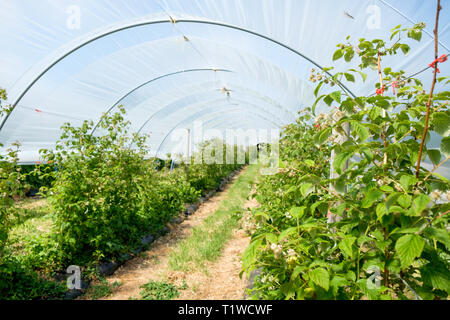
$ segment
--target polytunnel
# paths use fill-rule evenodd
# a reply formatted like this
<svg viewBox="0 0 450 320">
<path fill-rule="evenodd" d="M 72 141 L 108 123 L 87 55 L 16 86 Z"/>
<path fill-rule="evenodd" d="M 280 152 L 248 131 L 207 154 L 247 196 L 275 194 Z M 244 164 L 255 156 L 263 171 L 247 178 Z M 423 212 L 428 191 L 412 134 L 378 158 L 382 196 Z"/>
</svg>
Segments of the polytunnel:
<svg viewBox="0 0 450 320">
<path fill-rule="evenodd" d="M 348 34 L 352 39 L 384 37 L 397 24 L 407 27 L 419 22 L 425 22 L 424 38 L 420 43 L 407 40 L 412 49 L 408 56 L 385 58 L 396 70 L 403 69 L 408 76 L 420 72 L 416 77 L 425 81 L 431 81 L 432 74 L 423 63 L 433 56 L 433 26 L 435 5 L 433 1 L 409 0 L 320 1 L 306 0 L 200 0 L 108 1 L 104 0 L 16 1 L 1 0 L 0 37 L 2 41 L 0 86 L 6 89 L 13 111 L 0 120 L 0 140 L 6 147 L 16 140 L 21 143 L 20 162 L 26 163 L 40 162 L 39 149 L 53 147 L 59 136 L 61 124 L 68 122 L 78 126 L 84 119 L 98 123 L 103 112 L 112 112 L 119 104 L 124 106 L 134 132 L 151 133 L 151 153 L 160 157 L 171 151 L 172 135 L 177 128 L 193 128 L 195 121 L 203 121 L 205 127 L 220 130 L 231 128 L 278 128 L 295 121 L 298 111 L 315 103 L 314 84 L 307 81 L 311 70 L 335 65 L 334 73 L 357 65 L 331 61 L 337 43 L 344 42 Z M 448 55 L 450 43 L 449 2 L 444 0 L 439 38 L 439 51 Z M 344 81 L 343 86 L 352 97 L 373 94 L 374 84 L 378 81 L 376 72 L 371 72 L 363 85 Z M 443 74 L 449 71 L 449 63 L 438 66 Z M 317 109 L 327 111 L 327 105 L 320 105 Z"/>
</svg>

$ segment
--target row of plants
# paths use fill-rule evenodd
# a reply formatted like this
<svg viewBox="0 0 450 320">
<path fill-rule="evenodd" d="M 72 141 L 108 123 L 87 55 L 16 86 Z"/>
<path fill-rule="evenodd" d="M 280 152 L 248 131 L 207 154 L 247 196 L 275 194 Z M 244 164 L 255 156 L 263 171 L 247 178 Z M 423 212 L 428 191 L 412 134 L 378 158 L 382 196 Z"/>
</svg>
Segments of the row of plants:
<svg viewBox="0 0 450 320">
<path fill-rule="evenodd" d="M 188 166 L 181 165 L 172 170 L 156 165 L 155 159 L 146 160 L 148 136 L 129 133 L 129 122 L 124 119 L 125 111 L 123 107 L 119 107 L 117 112 L 103 117 L 100 125 L 103 135 L 92 135 L 93 121 L 85 121 L 79 128 L 66 123 L 62 128 L 62 134 L 53 150 L 41 150 L 44 165 L 37 166 L 31 174 L 17 165 L 19 144 L 0 160 L 2 178 L 0 187 L 2 197 L 0 247 L 0 299 L 20 299 L 58 297 L 66 290 L 63 285 L 51 281 L 53 272 L 66 269 L 69 265 L 79 265 L 89 273 L 101 262 L 115 261 L 140 246 L 142 237 L 150 234 L 154 237 L 159 235 L 171 219 L 183 212 L 187 203 L 194 203 L 209 189 L 216 186 L 232 172 L 240 168 L 241 163 L 213 165 L 195 164 Z M 40 183 L 40 195 L 46 198 L 52 221 L 51 230 L 29 241 L 23 250 L 27 254 L 17 255 L 14 249 L 15 245 L 7 242 L 11 226 L 8 222 L 17 214 L 13 196 L 30 189 L 26 178 L 32 174 Z"/>
<path fill-rule="evenodd" d="M 313 106 L 302 111 L 296 123 L 286 126 L 280 145 L 281 152 L 280 167 L 277 174 L 263 177 L 257 187 L 256 199 L 261 205 L 246 218 L 245 227 L 252 236 L 251 242 L 243 257 L 243 271 L 257 273 L 251 295 L 259 299 L 447 299 L 450 291 L 450 238 L 449 234 L 450 182 L 435 171 L 450 158 L 450 114 L 448 103 L 450 92 L 442 89 L 435 94 L 433 88 L 449 83 L 448 77 L 436 77 L 438 65 L 434 64 L 434 78 L 431 92 L 425 92 L 425 85 L 419 79 L 406 77 L 404 71 L 382 66 L 389 56 L 410 53 L 410 48 L 403 40 L 404 36 L 420 41 L 424 24 L 418 24 L 408 29 L 398 26 L 393 29 L 389 41 L 360 39 L 358 44 L 352 44 L 348 36 L 346 44 L 339 44 L 332 60 L 343 58 L 348 62 L 358 59 L 359 68 L 330 75 L 331 67 L 319 72 L 313 69 L 310 80 L 317 84 L 315 92 L 317 100 Z M 353 97 L 341 85 L 341 81 L 360 83 L 366 80 L 365 71 L 378 73 L 380 80 L 375 86 L 377 95 Z M 321 100 L 331 108 L 330 113 L 315 115 L 315 108 Z M 440 149 L 429 147 L 431 134 L 440 140 Z M 424 160 L 432 164 L 430 170 L 423 167 Z M 395 89 L 395 94 L 388 94 L 388 87 Z M 334 90 L 323 91 L 327 87 L 335 86 Z"/>
</svg>

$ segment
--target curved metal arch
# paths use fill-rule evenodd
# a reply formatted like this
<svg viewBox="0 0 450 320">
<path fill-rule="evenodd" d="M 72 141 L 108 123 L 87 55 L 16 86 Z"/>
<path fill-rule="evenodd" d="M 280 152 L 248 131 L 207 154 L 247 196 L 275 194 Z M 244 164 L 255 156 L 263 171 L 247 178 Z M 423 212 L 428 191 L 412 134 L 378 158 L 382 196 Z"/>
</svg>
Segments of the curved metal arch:
<svg viewBox="0 0 450 320">
<path fill-rule="evenodd" d="M 198 116 L 198 112 L 190 117 L 179 122 L 170 130 L 168 132 L 162 140 L 155 154 L 156 157 L 161 147 L 172 132 L 185 122 L 190 121 Z M 206 115 L 219 114 L 221 114 L 229 112 L 234 112 L 239 111 L 244 112 L 248 112 L 246 109 L 242 110 L 242 108 L 231 108 L 233 109 L 228 109 L 210 113 Z M 276 123 L 272 120 L 265 117 L 257 113 L 254 113 L 253 116 L 257 116 L 266 121 L 273 124 L 278 127 L 282 127 L 280 125 Z"/>
<path fill-rule="evenodd" d="M 164 111 L 167 107 L 168 106 L 164 106 L 164 107 L 158 110 L 152 114 L 150 116 L 141 126 L 137 132 L 138 133 L 140 133 L 145 126 L 157 115 Z M 265 110 L 257 107 L 256 105 L 250 102 L 241 99 L 231 98 L 232 101 L 240 102 L 249 105 L 253 107 L 257 110 L 262 110 L 277 118 L 279 118 L 274 115 L 273 115 Z M 182 108 L 190 107 L 194 105 L 199 105 L 218 102 L 222 101 L 227 98 L 222 98 L 220 99 L 211 100 L 205 101 L 197 102 L 193 104 L 183 106 Z M 268 102 L 263 100 L 264 103 L 270 104 L 272 104 Z M 171 104 L 176 104 L 179 100 L 178 100 Z M 274 105 L 275 107 L 279 109 L 278 105 Z M 210 91 L 205 91 L 208 92 L 212 92 Z M 282 119 L 278 119 L 276 120 L 280 120 Z"/>
<path fill-rule="evenodd" d="M 166 77 L 174 75 L 182 74 L 188 72 L 204 71 L 225 72 L 238 74 L 237 72 L 230 70 L 226 69 L 214 68 L 202 68 L 198 69 L 193 69 L 183 70 L 166 74 L 152 79 L 143 83 L 129 91 L 115 102 L 114 104 L 109 107 L 105 113 L 107 114 L 123 100 L 131 94 L 135 92 L 139 89 L 149 84 Z M 259 99 L 260 98 L 265 102 L 273 105 L 279 109 L 283 109 L 284 113 L 291 114 L 295 117 L 296 113 L 291 111 L 290 109 L 284 107 L 280 104 L 272 99 L 272 97 L 264 95 L 260 95 L 257 91 L 254 91 L 242 86 L 237 86 L 237 88 L 242 88 L 247 90 Z M 98 126 L 102 120 L 102 116 L 97 122 L 91 133 L 92 136 L 94 134 Z M 158 110 L 154 113 L 158 113 L 168 106 L 167 104 L 165 107 Z M 146 123 L 151 120 L 151 116 L 146 122 Z M 266 101 L 266 99 L 270 101 Z"/>
<path fill-rule="evenodd" d="M 316 62 L 302 53 L 287 45 L 270 37 L 248 29 L 234 25 L 216 21 L 196 19 L 184 19 L 174 20 L 171 18 L 157 20 L 140 22 L 139 22 L 117 28 L 100 34 L 76 46 L 65 53 L 54 61 L 42 71 L 29 83 L 25 89 L 14 102 L 11 110 L 2 120 L 0 126 L 0 130 L 2 130 L 4 125 L 15 108 L 24 96 L 39 79 L 55 65 L 74 52 L 90 43 L 114 33 L 133 28 L 146 25 L 151 25 L 169 23 L 188 23 L 212 25 L 232 29 L 250 34 L 261 38 L 267 40 L 288 50 L 308 61 L 323 71 L 329 76 L 332 77 L 332 75 Z M 338 82 L 346 92 L 354 98 L 356 97 L 345 85 L 338 81 Z"/>
<path fill-rule="evenodd" d="M 251 96 L 252 96 L 260 100 L 266 104 L 272 105 L 278 109 L 282 110 L 287 114 L 291 114 L 295 119 L 296 115 L 295 112 L 293 112 L 279 104 L 275 103 L 272 101 L 267 101 L 263 99 L 266 97 L 271 100 L 272 100 L 270 97 L 266 96 L 261 96 L 256 93 L 252 92 Z M 203 92 L 198 92 L 195 94 L 189 96 L 185 96 L 168 104 L 154 112 L 147 120 L 145 124 L 149 122 L 155 115 L 165 110 L 168 106 L 173 105 L 184 99 L 201 94 L 210 93 L 214 91 L 201 91 Z M 245 92 L 243 93 L 245 94 L 251 95 L 249 94 Z M 235 98 L 230 98 L 233 99 Z"/>
<path fill-rule="evenodd" d="M 213 68 L 196 68 L 198 69 L 193 69 L 183 70 L 165 74 L 152 79 L 141 84 L 129 91 L 117 100 L 114 104 L 109 107 L 105 113 L 105 114 L 109 114 L 109 112 L 117 106 L 120 101 L 121 101 L 139 89 L 151 83 L 159 80 L 164 78 L 180 74 L 188 73 L 193 72 L 207 71 L 220 72 L 233 72 L 233 71 L 225 69 Z M 102 116 L 96 124 L 91 133 L 91 135 L 93 135 L 101 121 L 102 121 Z"/>
</svg>

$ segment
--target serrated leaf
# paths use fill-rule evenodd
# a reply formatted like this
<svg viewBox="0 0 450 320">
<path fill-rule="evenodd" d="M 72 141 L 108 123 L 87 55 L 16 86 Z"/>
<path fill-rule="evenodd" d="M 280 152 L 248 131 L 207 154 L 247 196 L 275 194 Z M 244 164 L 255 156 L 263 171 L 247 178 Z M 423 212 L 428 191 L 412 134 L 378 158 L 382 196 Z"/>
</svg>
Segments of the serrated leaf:
<svg viewBox="0 0 450 320">
<path fill-rule="evenodd" d="M 413 208 L 414 212 L 416 215 L 420 215 L 424 209 L 425 209 L 430 201 L 430 197 L 429 196 L 424 194 L 419 194 L 421 195 L 416 196 L 413 201 Z"/>
<path fill-rule="evenodd" d="M 351 121 L 351 123 L 352 127 L 359 137 L 361 142 L 364 143 L 367 139 L 369 136 L 369 131 L 360 123 L 356 121 Z"/>
<path fill-rule="evenodd" d="M 353 152 L 347 151 L 348 152 L 343 152 L 336 154 L 335 159 L 333 163 L 333 165 L 337 173 L 342 173 L 344 166 L 346 166 L 347 161 L 353 156 Z"/>
<path fill-rule="evenodd" d="M 355 78 L 352 74 L 348 73 L 344 73 L 344 75 L 347 81 L 351 82 L 355 82 Z"/>
<path fill-rule="evenodd" d="M 356 239 L 356 237 L 350 236 L 346 236 L 338 245 L 339 247 L 344 254 L 352 259 L 353 259 L 353 251 L 352 246 Z"/>
<path fill-rule="evenodd" d="M 300 273 L 304 270 L 305 270 L 305 266 L 296 266 L 293 271 L 290 278 L 292 282 L 295 278 L 297 278 Z"/>
<path fill-rule="evenodd" d="M 382 217 L 387 214 L 387 211 L 385 203 L 379 203 L 376 208 L 376 212 L 378 220 L 381 221 Z"/>
<path fill-rule="evenodd" d="M 326 95 L 323 100 L 328 106 L 332 106 L 331 105 L 333 101 L 333 99 L 330 95 Z"/>
<path fill-rule="evenodd" d="M 250 267 L 254 262 L 256 260 L 257 252 L 261 245 L 262 241 L 263 240 L 259 239 L 250 243 L 250 244 L 244 252 L 242 258 L 242 267 L 244 270 Z"/>
<path fill-rule="evenodd" d="M 405 55 L 408 55 L 410 51 L 410 47 L 406 44 L 402 44 L 400 47 L 402 51 Z"/>
<path fill-rule="evenodd" d="M 344 54 L 342 49 L 339 49 L 335 51 L 333 55 L 333 61 L 340 59 L 343 55 Z"/>
<path fill-rule="evenodd" d="M 329 278 L 329 274 L 327 270 L 323 268 L 318 268 L 314 269 L 308 273 L 309 277 L 312 281 L 312 282 L 321 287 L 327 291 L 328 291 L 329 287 L 329 282 L 330 282 Z"/>
<path fill-rule="evenodd" d="M 441 160 L 441 154 L 439 150 L 435 149 L 429 149 L 428 148 L 427 153 L 432 163 L 435 165 L 439 164 Z"/>
<path fill-rule="evenodd" d="M 344 58 L 346 62 L 350 62 L 351 60 L 354 56 L 354 52 L 351 48 L 350 50 L 347 50 L 344 56 Z"/>
<path fill-rule="evenodd" d="M 407 191 L 410 187 L 416 184 L 418 180 L 417 179 L 415 176 L 411 175 L 405 175 L 402 175 L 399 180 L 400 185 Z"/>
<path fill-rule="evenodd" d="M 397 201 L 403 208 L 407 208 L 410 207 L 411 203 L 411 196 L 405 194 L 401 194 L 397 199 Z"/>
<path fill-rule="evenodd" d="M 444 137 L 449 135 L 450 133 L 450 117 L 447 113 L 443 112 L 437 112 L 432 114 L 432 123 L 434 126 L 434 131 L 435 131 L 440 135 Z"/>
<path fill-rule="evenodd" d="M 326 142 L 331 135 L 332 133 L 332 128 L 330 127 L 324 130 L 323 130 L 319 133 L 317 143 L 321 145 L 322 144 Z"/>
<path fill-rule="evenodd" d="M 358 71 L 361 76 L 363 80 L 363 82 L 365 82 L 367 78 L 367 74 L 364 73 L 360 71 Z"/>
<path fill-rule="evenodd" d="M 375 202 L 380 199 L 381 199 L 384 194 L 384 193 L 377 189 L 373 189 L 369 191 L 368 191 L 363 199 L 361 203 L 363 209 L 364 208 L 369 208 Z"/>
<path fill-rule="evenodd" d="M 448 157 L 450 156 L 450 137 L 445 137 L 443 138 L 442 139 L 440 149 L 443 154 Z"/>
<path fill-rule="evenodd" d="M 371 120 L 375 120 L 380 116 L 382 112 L 382 108 L 375 106 L 373 106 L 368 112 L 368 114 Z"/>
<path fill-rule="evenodd" d="M 297 219 L 301 219 L 303 216 L 305 212 L 306 207 L 304 206 L 300 207 L 295 207 L 291 208 L 290 212 L 293 217 Z"/>
<path fill-rule="evenodd" d="M 450 236 L 448 232 L 446 230 L 440 229 L 433 227 L 428 227 L 424 230 L 424 234 L 425 234 L 438 241 L 445 245 L 449 250 L 450 248 Z"/>
<path fill-rule="evenodd" d="M 420 41 L 422 36 L 422 32 L 420 30 L 414 29 L 410 29 L 407 34 L 408 37 L 413 39 L 417 41 Z"/>
<path fill-rule="evenodd" d="M 266 241 L 267 241 L 272 244 L 272 243 L 276 243 L 278 242 L 278 238 L 275 234 L 269 233 L 267 234 L 266 235 Z"/>
<path fill-rule="evenodd" d="M 295 227 L 291 227 L 287 229 L 282 231 L 278 237 L 280 241 L 289 236 L 293 234 L 297 234 L 297 228 Z"/>
<path fill-rule="evenodd" d="M 332 99 L 339 103 L 341 103 L 341 92 L 339 91 L 335 91 L 329 94 L 329 97 L 330 95 Z"/>
<path fill-rule="evenodd" d="M 427 263 L 424 267 L 420 269 L 421 276 L 425 284 L 429 285 L 433 288 L 445 291 L 450 295 L 450 276 L 448 270 L 444 264 L 438 263 L 440 264 Z"/>
<path fill-rule="evenodd" d="M 368 161 L 372 161 L 374 157 L 374 155 L 372 151 L 371 152 L 370 148 L 362 148 L 361 151 L 367 159 Z"/>
<path fill-rule="evenodd" d="M 401 263 L 402 269 L 409 267 L 414 260 L 416 258 L 420 256 L 422 252 L 425 242 L 420 236 L 413 234 L 407 234 L 398 239 L 395 245 L 395 248 Z"/>
<path fill-rule="evenodd" d="M 310 183 L 303 183 L 305 184 L 301 184 L 299 190 L 300 188 L 300 191 L 303 197 L 307 196 L 311 191 L 311 187 L 314 186 Z"/>
</svg>

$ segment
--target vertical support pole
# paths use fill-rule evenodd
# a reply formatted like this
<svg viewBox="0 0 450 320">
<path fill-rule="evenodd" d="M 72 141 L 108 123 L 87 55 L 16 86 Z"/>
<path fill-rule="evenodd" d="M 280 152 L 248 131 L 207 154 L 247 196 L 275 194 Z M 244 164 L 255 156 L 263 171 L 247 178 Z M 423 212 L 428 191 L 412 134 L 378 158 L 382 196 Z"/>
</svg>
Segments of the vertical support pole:
<svg viewBox="0 0 450 320">
<path fill-rule="evenodd" d="M 190 128 L 187 129 L 186 152 L 185 170 L 186 174 L 188 180 L 189 178 L 189 174 L 190 156 L 190 132 L 191 132 Z"/>
<path fill-rule="evenodd" d="M 341 126 L 345 133 L 341 133 L 334 129 L 332 131 L 332 136 L 336 138 L 336 143 L 341 144 L 347 141 L 350 134 L 350 126 L 348 122 L 346 122 Z M 334 162 L 336 155 L 336 151 L 332 149 L 330 159 L 330 179 L 334 179 L 339 177 L 339 175 L 336 171 L 334 167 Z M 327 222 L 332 223 L 341 221 L 344 218 L 329 211 L 327 217 Z M 346 193 L 346 185 L 341 189 L 337 188 L 336 183 L 330 183 L 329 187 L 332 192 L 341 193 Z M 342 113 L 338 110 L 331 115 L 333 123 L 338 122 L 342 117 Z M 348 160 L 344 167 L 345 171 L 348 167 Z"/>
</svg>

